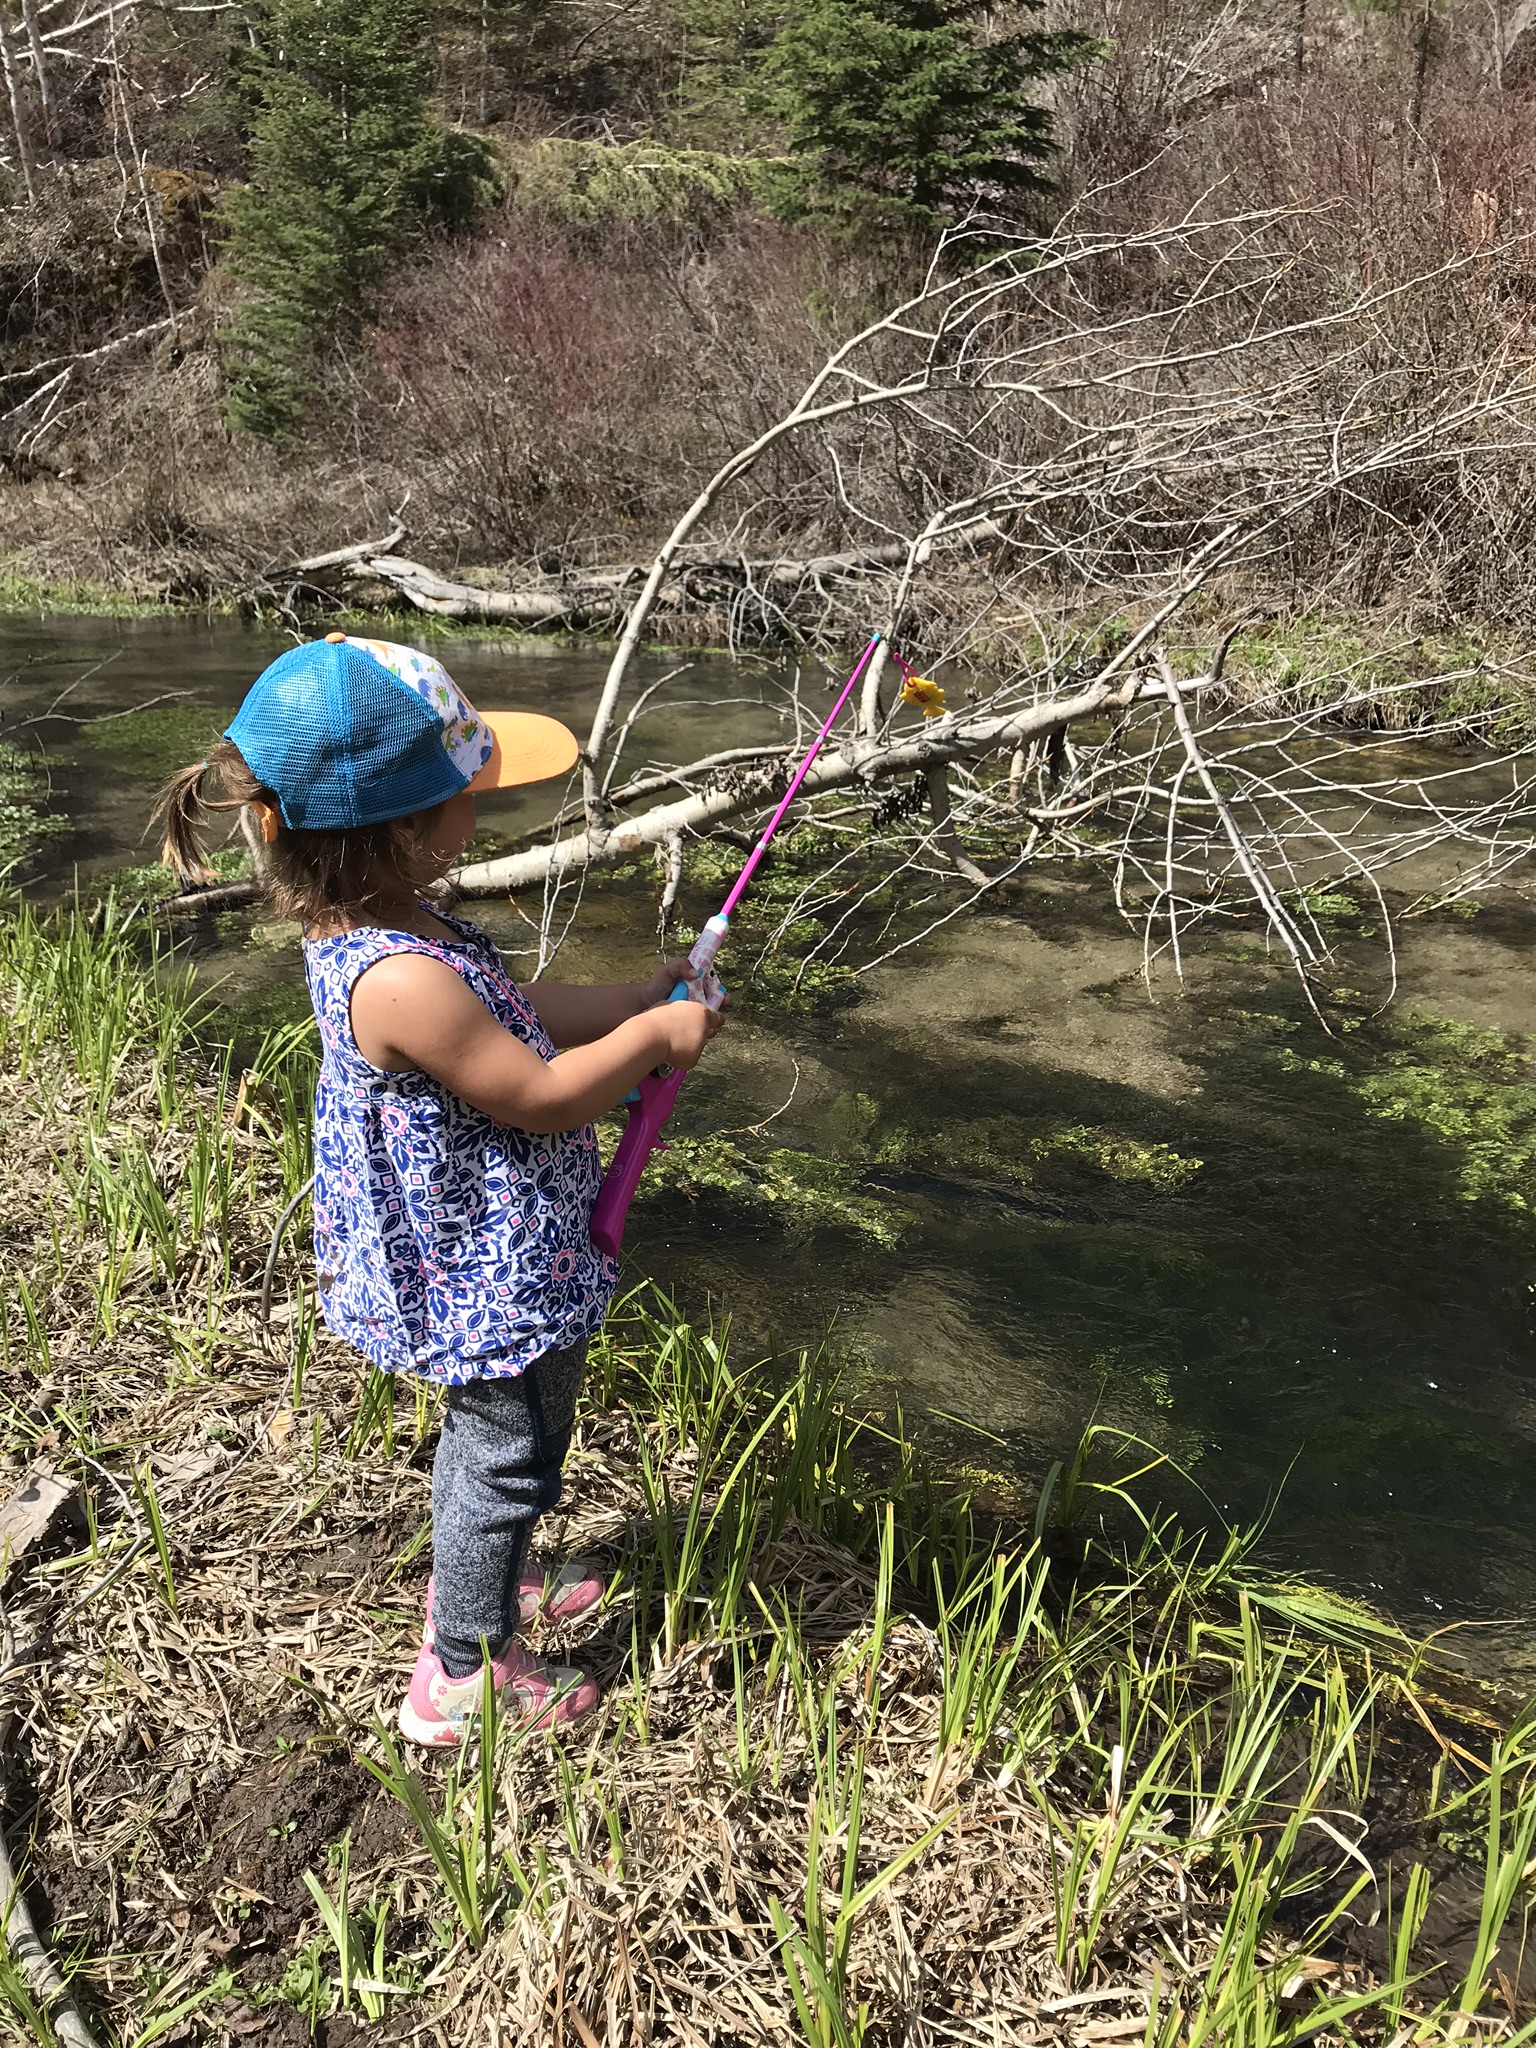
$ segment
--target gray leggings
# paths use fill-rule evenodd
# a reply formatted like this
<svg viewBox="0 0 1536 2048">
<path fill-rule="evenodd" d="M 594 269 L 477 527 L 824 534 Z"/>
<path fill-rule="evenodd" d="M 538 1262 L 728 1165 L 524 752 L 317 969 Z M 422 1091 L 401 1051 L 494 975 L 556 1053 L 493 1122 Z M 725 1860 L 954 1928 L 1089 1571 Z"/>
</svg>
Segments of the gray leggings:
<svg viewBox="0 0 1536 2048">
<path fill-rule="evenodd" d="M 585 1340 L 574 1346 L 544 1354 L 520 1376 L 482 1379 L 448 1389 L 432 1484 L 434 1580 L 433 1622 L 437 1653 L 450 1677 L 464 1677 L 481 1668 L 483 1640 L 498 1650 L 518 1625 L 519 1577 L 536 1520 L 562 1497 L 561 1469 L 568 1447 L 588 1349 Z"/>
</svg>

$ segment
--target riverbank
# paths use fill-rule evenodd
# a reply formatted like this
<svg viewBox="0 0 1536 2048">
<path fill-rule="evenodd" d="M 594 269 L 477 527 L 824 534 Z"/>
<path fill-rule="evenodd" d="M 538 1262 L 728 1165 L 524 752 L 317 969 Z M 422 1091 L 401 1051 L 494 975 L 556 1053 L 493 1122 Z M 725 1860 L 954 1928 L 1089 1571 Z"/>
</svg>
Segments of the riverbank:
<svg viewBox="0 0 1536 2048">
<path fill-rule="evenodd" d="M 262 603 L 244 584 L 232 583 L 195 593 L 178 590 L 169 565 L 148 564 L 117 579 L 59 571 L 38 573 L 9 564 L 0 553 L 0 617 L 19 616 L 116 619 L 154 618 L 301 620 L 318 632 L 339 627 L 375 633 L 392 630 L 402 637 L 504 641 L 512 645 L 586 643 L 592 636 L 558 628 L 541 629 L 486 620 L 465 622 L 424 612 L 402 603 L 385 601 L 367 606 L 354 602 L 292 614 L 281 611 L 275 602 Z"/>
<path fill-rule="evenodd" d="M 893 2042 L 917 2037 L 1078 2043 L 1401 2039 L 1520 2038 L 1520 1875 L 1536 1843 L 1525 1718 L 1502 1738 L 1469 1693 L 1452 1719 L 1405 1639 L 1340 1601 L 1266 1577 L 1247 1540 L 1196 1542 L 1159 1517 L 1156 1452 L 1103 1430 L 1032 1499 L 968 1504 L 965 1480 L 904 1439 L 896 1416 L 861 1414 L 827 1354 L 751 1362 L 653 1296 L 634 1300 L 599 1346 L 570 1474 L 569 1517 L 550 1537 L 614 1572 L 614 1597 L 592 1627 L 557 1641 L 608 1688 L 599 1720 L 558 1745 L 502 1731 L 458 1767 L 397 1752 L 388 1731 L 418 1632 L 434 1416 L 429 1392 L 370 1379 L 318 1327 L 297 1249 L 284 1251 L 271 1328 L 258 1323 L 267 1236 L 307 1169 L 303 1037 L 269 1037 L 239 1072 L 173 966 L 149 973 L 132 926 L 11 911 L 0 929 L 0 1141 L 9 1181 L 3 1365 L 8 1488 L 46 1467 L 71 1491 L 47 1536 L 12 1564 L 7 1626 L 38 1660 L 8 1675 L 7 1833 L 28 1850 L 29 1895 L 100 2037 L 184 2042 L 406 2040 Z M 46 2041 L 13 1966 L 0 1975 L 13 2024 Z"/>
</svg>

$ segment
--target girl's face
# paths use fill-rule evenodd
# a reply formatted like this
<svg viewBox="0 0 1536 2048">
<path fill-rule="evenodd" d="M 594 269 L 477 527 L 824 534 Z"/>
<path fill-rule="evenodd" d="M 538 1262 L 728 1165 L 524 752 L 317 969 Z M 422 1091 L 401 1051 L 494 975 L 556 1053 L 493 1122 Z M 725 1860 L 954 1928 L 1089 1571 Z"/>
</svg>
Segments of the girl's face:
<svg viewBox="0 0 1536 2048">
<path fill-rule="evenodd" d="M 476 829 L 476 815 L 474 798 L 466 789 L 445 801 L 438 809 L 436 817 L 426 830 L 423 838 L 432 856 L 445 874 L 458 862 Z"/>
</svg>

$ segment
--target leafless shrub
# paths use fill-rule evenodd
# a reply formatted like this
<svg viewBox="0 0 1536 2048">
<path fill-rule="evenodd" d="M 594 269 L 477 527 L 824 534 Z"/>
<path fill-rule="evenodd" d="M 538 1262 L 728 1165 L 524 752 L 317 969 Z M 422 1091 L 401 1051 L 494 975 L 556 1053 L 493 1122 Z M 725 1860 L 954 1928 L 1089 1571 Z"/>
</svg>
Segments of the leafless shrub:
<svg viewBox="0 0 1536 2048">
<path fill-rule="evenodd" d="M 511 210 L 472 247 L 445 247 L 404 286 L 371 339 L 373 369 L 362 394 L 367 443 L 412 481 L 416 519 L 441 546 L 512 557 L 649 544 L 663 530 L 681 485 L 708 475 L 720 450 L 775 415 L 827 350 L 825 307 L 843 318 L 870 280 L 867 267 L 851 262 L 839 277 L 824 243 L 745 214 L 709 244 L 668 229 L 596 231 L 542 222 Z M 764 507 L 779 506 L 804 478 L 803 465 L 793 464 L 763 476 Z M 770 511 L 753 524 L 757 538 L 776 523 Z"/>
</svg>

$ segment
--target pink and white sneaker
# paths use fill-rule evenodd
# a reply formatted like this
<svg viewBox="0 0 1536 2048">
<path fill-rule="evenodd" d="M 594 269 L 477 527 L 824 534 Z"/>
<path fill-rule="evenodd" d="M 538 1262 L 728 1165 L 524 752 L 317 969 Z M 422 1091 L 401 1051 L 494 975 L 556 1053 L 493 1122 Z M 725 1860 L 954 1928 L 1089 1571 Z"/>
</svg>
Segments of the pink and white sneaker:
<svg viewBox="0 0 1536 2048">
<path fill-rule="evenodd" d="M 542 1618 L 562 1622 L 575 1620 L 598 1606 L 606 1594 L 606 1580 L 577 1560 L 568 1560 L 548 1574 L 537 1559 L 530 1557 L 523 1567 L 519 1583 L 520 1623 L 526 1629 Z"/>
<path fill-rule="evenodd" d="M 573 1559 L 547 1575 L 537 1560 L 530 1558 L 523 1568 L 519 1585 L 519 1624 L 526 1631 L 542 1618 L 561 1622 L 575 1620 L 599 1605 L 606 1592 L 606 1580 Z M 434 1583 L 429 1575 L 425 1603 L 424 1643 L 429 1649 L 435 1645 L 432 1618 Z"/>
<path fill-rule="evenodd" d="M 574 1667 L 549 1664 L 525 1651 L 512 1638 L 490 1658 L 493 1686 L 511 1720 L 527 1729 L 546 1729 L 575 1720 L 599 1704 L 601 1693 L 594 1680 Z M 418 1653 L 409 1688 L 399 1710 L 399 1730 L 411 1742 L 430 1747 L 458 1746 L 462 1741 L 468 1724 L 482 1706 L 483 1668 L 458 1681 L 451 1677 L 427 1642 Z"/>
</svg>

